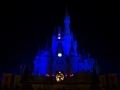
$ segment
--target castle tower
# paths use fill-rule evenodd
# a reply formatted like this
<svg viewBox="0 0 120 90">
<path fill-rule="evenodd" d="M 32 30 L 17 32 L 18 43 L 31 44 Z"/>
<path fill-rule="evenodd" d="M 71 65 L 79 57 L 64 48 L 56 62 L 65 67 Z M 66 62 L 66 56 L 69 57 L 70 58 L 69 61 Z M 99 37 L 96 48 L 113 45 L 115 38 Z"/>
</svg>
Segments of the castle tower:
<svg viewBox="0 0 120 90">
<path fill-rule="evenodd" d="M 77 53 L 74 49 L 73 43 L 71 41 L 71 47 L 69 55 L 70 65 L 70 73 L 73 74 L 78 71 L 78 65 L 79 67 L 78 60 Z"/>
<path fill-rule="evenodd" d="M 64 27 L 65 25 L 64 31 L 65 36 L 66 35 L 70 35 L 70 16 L 68 15 L 67 6 L 66 8 L 66 14 L 64 20 Z"/>
<path fill-rule="evenodd" d="M 48 40 L 47 38 L 46 46 L 44 52 L 45 57 L 46 56 L 50 56 L 50 52 L 48 44 Z"/>
<path fill-rule="evenodd" d="M 65 55 L 69 55 L 70 50 L 71 46 L 71 37 L 72 37 L 70 33 L 70 16 L 68 14 L 67 7 L 66 10 L 66 14 L 64 20 L 64 43 L 63 44 L 65 53 L 67 54 Z"/>
<path fill-rule="evenodd" d="M 61 27 L 58 27 L 58 39 L 61 39 Z"/>
<path fill-rule="evenodd" d="M 34 75 L 38 75 L 39 77 L 40 74 L 40 70 L 39 72 L 40 68 L 40 63 L 39 63 L 41 59 L 41 57 L 40 46 L 39 46 L 37 55 L 36 56 L 34 62 Z"/>
<path fill-rule="evenodd" d="M 43 56 L 42 54 L 41 59 L 40 67 L 40 69 L 41 67 L 40 72 L 42 76 L 46 76 L 46 74 L 48 74 L 50 70 L 49 66 L 50 68 L 51 55 L 48 44 L 48 40 L 47 38 L 46 46 L 43 52 Z"/>
</svg>

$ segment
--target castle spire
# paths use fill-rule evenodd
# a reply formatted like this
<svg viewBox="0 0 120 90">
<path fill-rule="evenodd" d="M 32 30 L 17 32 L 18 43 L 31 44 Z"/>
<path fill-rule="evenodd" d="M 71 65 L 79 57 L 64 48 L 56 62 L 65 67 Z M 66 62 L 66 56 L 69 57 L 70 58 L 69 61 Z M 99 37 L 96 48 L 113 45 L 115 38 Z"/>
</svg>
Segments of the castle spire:
<svg viewBox="0 0 120 90">
<path fill-rule="evenodd" d="M 61 34 L 61 27 L 58 27 L 58 34 L 62 35 Z"/>
<path fill-rule="evenodd" d="M 69 35 L 70 33 L 70 16 L 68 15 L 67 4 L 66 6 L 66 14 L 64 20 L 64 24 L 65 28 L 64 31 L 65 35 Z"/>
<path fill-rule="evenodd" d="M 54 35 L 56 35 L 56 27 L 54 27 Z"/>
<path fill-rule="evenodd" d="M 66 5 L 66 16 L 68 16 L 67 4 Z"/>
<path fill-rule="evenodd" d="M 70 56 L 76 56 L 77 54 L 74 48 L 73 42 L 71 40 L 71 45 L 70 52 Z"/>
</svg>

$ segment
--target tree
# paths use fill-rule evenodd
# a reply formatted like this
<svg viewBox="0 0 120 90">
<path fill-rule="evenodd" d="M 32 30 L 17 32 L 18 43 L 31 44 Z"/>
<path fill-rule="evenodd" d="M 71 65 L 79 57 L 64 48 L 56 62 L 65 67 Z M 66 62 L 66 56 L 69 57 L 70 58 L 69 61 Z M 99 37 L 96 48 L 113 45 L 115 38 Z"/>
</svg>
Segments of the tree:
<svg viewBox="0 0 120 90">
<path fill-rule="evenodd" d="M 24 79 L 24 81 L 28 80 L 28 75 L 29 71 L 27 66 L 25 66 L 24 71 L 22 78 L 23 81 Z"/>
</svg>

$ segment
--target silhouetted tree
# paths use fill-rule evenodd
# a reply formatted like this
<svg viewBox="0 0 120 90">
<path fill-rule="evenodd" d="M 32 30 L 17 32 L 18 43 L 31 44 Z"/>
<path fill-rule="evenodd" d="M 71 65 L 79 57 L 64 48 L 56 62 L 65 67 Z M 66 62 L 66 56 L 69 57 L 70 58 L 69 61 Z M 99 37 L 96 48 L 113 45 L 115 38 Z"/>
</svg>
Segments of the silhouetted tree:
<svg viewBox="0 0 120 90">
<path fill-rule="evenodd" d="M 94 67 L 93 70 L 93 74 L 92 81 L 91 90 L 99 90 L 99 86 L 98 85 L 100 81 L 99 82 L 99 77 L 96 72 L 96 67 Z"/>
<path fill-rule="evenodd" d="M 23 81 L 24 79 L 24 81 L 28 80 L 28 75 L 29 71 L 27 66 L 25 66 L 24 71 L 22 78 Z"/>
</svg>

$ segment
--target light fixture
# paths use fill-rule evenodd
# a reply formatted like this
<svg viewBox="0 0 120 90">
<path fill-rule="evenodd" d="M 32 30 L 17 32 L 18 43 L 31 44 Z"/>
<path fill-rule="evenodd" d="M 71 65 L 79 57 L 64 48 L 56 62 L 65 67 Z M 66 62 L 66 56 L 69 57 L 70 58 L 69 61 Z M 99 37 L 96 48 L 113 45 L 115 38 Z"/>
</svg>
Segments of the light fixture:
<svg viewBox="0 0 120 90">
<path fill-rule="evenodd" d="M 46 74 L 46 76 L 49 76 L 49 74 Z"/>
<path fill-rule="evenodd" d="M 60 37 L 57 38 L 60 39 Z"/>
<path fill-rule="evenodd" d="M 61 57 L 62 55 L 62 53 L 58 53 L 58 57 Z"/>
<path fill-rule="evenodd" d="M 60 70 L 56 75 L 56 81 L 59 82 L 64 80 L 64 75 Z"/>
</svg>

